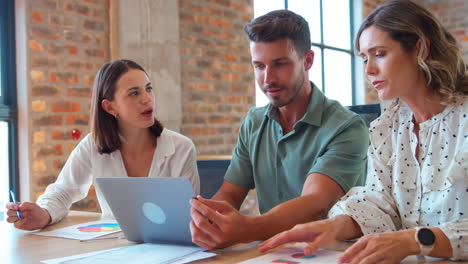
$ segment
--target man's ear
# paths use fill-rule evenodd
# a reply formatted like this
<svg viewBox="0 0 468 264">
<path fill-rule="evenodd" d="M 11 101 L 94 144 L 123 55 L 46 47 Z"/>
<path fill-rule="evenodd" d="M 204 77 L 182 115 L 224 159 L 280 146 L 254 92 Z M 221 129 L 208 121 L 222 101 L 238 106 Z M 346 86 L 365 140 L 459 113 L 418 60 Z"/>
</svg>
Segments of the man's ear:
<svg viewBox="0 0 468 264">
<path fill-rule="evenodd" d="M 305 55 L 304 60 L 304 66 L 305 70 L 309 70 L 312 66 L 314 61 L 314 52 L 312 50 L 308 50 Z"/>
<path fill-rule="evenodd" d="M 105 111 L 111 115 L 116 117 L 117 113 L 113 108 L 112 101 L 111 101 L 107 99 L 103 99 L 101 102 L 101 106 L 104 110 Z"/>
</svg>

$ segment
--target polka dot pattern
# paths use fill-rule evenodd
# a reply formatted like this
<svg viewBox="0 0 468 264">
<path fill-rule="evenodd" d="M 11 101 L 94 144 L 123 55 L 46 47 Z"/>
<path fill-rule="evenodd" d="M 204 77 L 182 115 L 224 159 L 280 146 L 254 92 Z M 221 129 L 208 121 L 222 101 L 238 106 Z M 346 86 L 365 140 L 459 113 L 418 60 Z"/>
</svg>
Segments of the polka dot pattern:
<svg viewBox="0 0 468 264">
<path fill-rule="evenodd" d="M 468 259 L 468 220 L 465 216 L 468 212 L 468 132 L 468 97 L 464 96 L 447 106 L 442 112 L 419 124 L 419 131 L 415 130 L 412 111 L 404 102 L 397 100 L 377 119 L 371 124 L 370 131 L 371 144 L 368 151 L 368 168 L 366 186 L 352 188 L 332 209 L 329 214 L 330 217 L 341 214 L 350 215 L 360 226 L 364 234 L 413 228 L 418 226 L 439 227 L 450 240 L 455 259 Z"/>
</svg>

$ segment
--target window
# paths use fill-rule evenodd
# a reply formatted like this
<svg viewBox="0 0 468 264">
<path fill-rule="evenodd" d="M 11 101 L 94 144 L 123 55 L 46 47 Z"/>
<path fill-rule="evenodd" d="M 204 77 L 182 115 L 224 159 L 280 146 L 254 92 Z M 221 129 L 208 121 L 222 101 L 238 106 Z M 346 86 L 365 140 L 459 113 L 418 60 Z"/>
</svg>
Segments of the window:
<svg viewBox="0 0 468 264">
<path fill-rule="evenodd" d="M 337 100 L 343 105 L 352 105 L 363 102 L 364 98 L 357 98 L 361 93 L 355 90 L 357 86 L 361 86 L 362 78 L 361 71 L 356 73 L 356 65 L 353 46 L 354 27 L 356 22 L 354 12 L 360 15 L 360 6 L 356 7 L 352 5 L 359 1 L 347 0 L 254 0 L 254 16 L 257 17 L 265 14 L 270 11 L 278 9 L 288 9 L 304 17 L 308 22 L 311 34 L 312 47 L 311 48 L 315 54 L 314 63 L 309 73 L 310 78 L 327 97 Z M 267 104 L 268 100 L 261 90 L 257 86 L 256 97 L 256 103 L 258 107 Z"/>
<path fill-rule="evenodd" d="M 15 36 L 14 13 L 14 0 L 0 0 L 1 5 L 0 12 L 0 208 L 0 212 L 3 211 L 4 205 L 9 199 L 9 189 L 14 190 L 19 199 L 19 193 L 16 160 L 16 149 L 17 145 L 16 132 L 17 123 L 16 106 L 16 87 L 15 72 L 16 68 L 15 59 Z M 0 214 L 0 221 L 3 217 L 3 214 Z"/>
</svg>

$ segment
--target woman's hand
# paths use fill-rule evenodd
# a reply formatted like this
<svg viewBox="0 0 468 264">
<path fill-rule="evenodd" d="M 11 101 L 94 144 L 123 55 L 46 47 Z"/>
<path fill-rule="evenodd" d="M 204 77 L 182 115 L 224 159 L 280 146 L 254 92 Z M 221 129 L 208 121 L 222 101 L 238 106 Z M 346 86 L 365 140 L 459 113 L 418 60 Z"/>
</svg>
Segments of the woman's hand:
<svg viewBox="0 0 468 264">
<path fill-rule="evenodd" d="M 51 220 L 50 215 L 46 209 L 39 207 L 36 203 L 26 202 L 21 203 L 9 203 L 5 206 L 8 209 L 6 213 L 7 217 L 6 222 L 13 223 L 16 228 L 26 230 L 34 230 L 43 228 L 49 224 Z M 22 218 L 20 220 L 17 215 L 17 209 L 20 213 Z"/>
<path fill-rule="evenodd" d="M 394 232 L 387 232 L 376 234 L 372 234 L 364 236 L 358 240 L 355 244 L 348 248 L 338 259 L 338 263 L 362 264 L 373 263 L 400 263 L 406 256 L 418 254 L 420 251 L 418 243 L 414 239 L 415 230 L 410 228 L 410 230 L 406 230 Z"/>
<path fill-rule="evenodd" d="M 304 249 L 304 255 L 310 255 L 320 248 L 325 246 L 334 240 L 341 238 L 341 234 L 342 230 L 350 229 L 354 228 L 353 221 L 349 216 L 341 215 L 333 218 L 317 221 L 304 224 L 300 224 L 289 230 L 278 234 L 258 245 L 260 251 L 266 251 L 274 248 L 286 243 L 293 242 L 309 242 L 307 246 Z"/>
</svg>

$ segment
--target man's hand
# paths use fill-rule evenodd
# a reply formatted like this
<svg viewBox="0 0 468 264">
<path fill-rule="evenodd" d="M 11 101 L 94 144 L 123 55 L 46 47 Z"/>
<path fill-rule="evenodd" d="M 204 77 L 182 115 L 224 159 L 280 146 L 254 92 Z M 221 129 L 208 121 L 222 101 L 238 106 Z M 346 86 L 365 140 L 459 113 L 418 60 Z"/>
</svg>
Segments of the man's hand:
<svg viewBox="0 0 468 264">
<path fill-rule="evenodd" d="M 192 242 L 202 247 L 209 249 L 221 248 L 240 242 L 245 242 L 248 237 L 248 231 L 249 217 L 241 215 L 239 212 L 228 203 L 223 201 L 207 200 L 198 195 L 197 199 L 193 199 L 189 202 L 192 206 L 191 211 L 192 220 L 190 224 L 190 228 L 192 236 Z"/>
<path fill-rule="evenodd" d="M 26 230 L 34 230 L 43 228 L 49 224 L 51 220 L 50 215 L 46 209 L 40 207 L 35 203 L 28 202 L 18 203 L 19 204 L 10 203 L 6 204 L 7 212 L 6 211 L 7 216 L 6 221 L 9 223 L 13 223 L 16 228 Z M 22 217 L 22 219 L 18 219 L 16 211 L 19 210 Z"/>
</svg>

